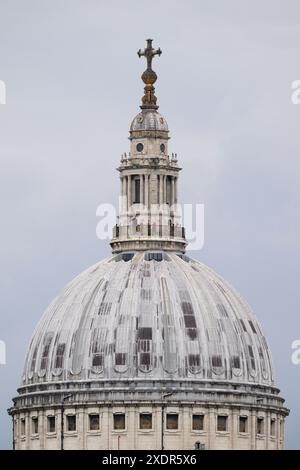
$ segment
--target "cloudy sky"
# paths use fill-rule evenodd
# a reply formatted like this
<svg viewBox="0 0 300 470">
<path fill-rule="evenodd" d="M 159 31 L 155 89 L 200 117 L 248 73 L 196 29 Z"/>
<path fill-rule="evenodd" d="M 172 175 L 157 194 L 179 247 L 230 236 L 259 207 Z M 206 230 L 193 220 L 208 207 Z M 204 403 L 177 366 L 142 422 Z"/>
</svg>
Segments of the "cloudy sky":
<svg viewBox="0 0 300 470">
<path fill-rule="evenodd" d="M 110 253 L 109 244 L 96 238 L 96 208 L 100 203 L 117 201 L 119 185 L 116 170 L 121 153 L 128 150 L 128 130 L 131 120 L 138 111 L 143 88 L 140 76 L 145 66 L 135 53 L 150 36 L 163 51 L 161 58 L 155 60 L 155 69 L 159 76 L 156 88 L 161 112 L 167 119 L 171 132 L 170 150 L 177 153 L 184 170 L 181 174 L 180 193 L 182 202 L 205 203 L 205 247 L 189 254 L 212 267 L 236 287 L 251 305 L 262 324 L 272 349 L 277 381 L 291 411 L 286 428 L 286 447 L 300 449 L 300 367 L 291 363 L 291 343 L 300 337 L 299 284 L 300 268 L 300 244 L 299 190 L 300 172 L 299 138 L 300 106 L 291 103 L 291 83 L 300 78 L 300 1 L 252 0 L 246 1 L 146 0 L 0 0 L 0 80 L 5 81 L 7 89 L 6 105 L 0 105 L 1 284 L 0 339 L 7 344 L 7 366 L 0 366 L 0 448 L 11 447 L 11 424 L 6 412 L 20 382 L 25 352 L 34 327 L 48 303 L 67 282 L 84 269 Z"/>
</svg>

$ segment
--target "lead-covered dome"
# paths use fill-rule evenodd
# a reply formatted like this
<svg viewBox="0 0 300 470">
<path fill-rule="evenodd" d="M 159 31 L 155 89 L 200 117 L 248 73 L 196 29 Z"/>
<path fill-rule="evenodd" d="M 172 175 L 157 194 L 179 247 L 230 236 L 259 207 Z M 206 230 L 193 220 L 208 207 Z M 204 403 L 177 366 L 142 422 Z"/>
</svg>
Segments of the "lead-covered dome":
<svg viewBox="0 0 300 470">
<path fill-rule="evenodd" d="M 124 253 L 105 260 L 91 267 L 74 279 L 50 304 L 35 331 L 27 356 L 22 385 L 46 382 L 119 379 L 182 379 L 210 381 L 227 381 L 273 385 L 273 377 L 269 349 L 256 319 L 246 303 L 232 287 L 208 267 L 183 255 L 161 252 L 140 252 L 138 253 Z"/>
<path fill-rule="evenodd" d="M 131 124 L 130 128 L 130 132 L 137 131 L 157 131 L 168 132 L 168 126 L 167 122 L 163 116 L 155 110 L 151 109 L 146 109 L 136 115 Z"/>
</svg>

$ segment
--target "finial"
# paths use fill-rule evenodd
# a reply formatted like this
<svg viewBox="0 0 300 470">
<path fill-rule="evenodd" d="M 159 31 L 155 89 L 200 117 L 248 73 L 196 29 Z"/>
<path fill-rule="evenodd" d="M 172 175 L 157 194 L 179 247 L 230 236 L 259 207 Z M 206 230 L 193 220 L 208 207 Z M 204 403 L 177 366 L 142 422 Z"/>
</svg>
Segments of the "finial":
<svg viewBox="0 0 300 470">
<path fill-rule="evenodd" d="M 153 85 L 156 81 L 157 77 L 156 73 L 152 69 L 152 61 L 154 56 L 156 55 L 160 56 L 162 52 L 160 48 L 156 49 L 152 48 L 152 39 L 147 39 L 147 47 L 142 52 L 140 48 L 137 53 L 139 57 L 146 56 L 147 64 L 147 69 L 143 73 L 141 77 L 145 84 L 144 91 L 144 95 L 142 98 L 142 102 L 141 109 L 158 109 L 158 106 L 156 105 L 157 99 L 155 95 L 155 89 Z"/>
</svg>

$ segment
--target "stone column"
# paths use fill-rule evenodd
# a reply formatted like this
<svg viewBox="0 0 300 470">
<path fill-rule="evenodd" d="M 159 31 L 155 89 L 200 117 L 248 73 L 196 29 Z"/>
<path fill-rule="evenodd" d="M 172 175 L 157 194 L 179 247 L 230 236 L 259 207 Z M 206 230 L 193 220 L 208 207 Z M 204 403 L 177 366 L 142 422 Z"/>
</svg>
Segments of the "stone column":
<svg viewBox="0 0 300 470">
<path fill-rule="evenodd" d="M 135 449 L 137 448 L 136 444 L 137 424 L 136 426 L 137 416 L 136 407 L 133 406 L 128 409 L 128 416 L 127 431 L 126 436 L 123 437 L 124 441 L 123 448 L 136 450 Z"/>
<path fill-rule="evenodd" d="M 128 175 L 128 179 L 127 192 L 127 200 L 128 198 L 127 204 L 128 210 L 130 209 L 132 202 L 132 191 L 131 182 L 132 176 L 130 175 Z"/>
<path fill-rule="evenodd" d="M 270 413 L 268 410 L 265 414 L 265 449 L 267 450 L 269 447 L 269 443 L 271 432 L 270 425 L 271 427 Z"/>
<path fill-rule="evenodd" d="M 280 417 L 280 415 L 277 415 L 276 418 L 276 425 L 277 439 L 276 437 L 277 446 L 276 446 L 278 450 L 283 448 L 282 440 L 284 437 L 284 422 L 283 418 Z"/>
<path fill-rule="evenodd" d="M 164 181 L 163 179 L 164 183 L 163 196 L 163 203 L 166 204 L 167 200 L 167 177 L 168 176 L 164 175 Z"/>
<path fill-rule="evenodd" d="M 191 449 L 193 449 L 193 446 L 191 436 L 191 424 L 192 408 L 191 406 L 187 406 L 182 408 L 182 421 L 181 426 L 182 438 L 183 446 L 182 448 L 186 450 Z"/>
<path fill-rule="evenodd" d="M 19 450 L 19 415 L 17 414 L 12 417 L 14 420 L 14 433 L 13 437 L 15 444 L 15 450 Z"/>
<path fill-rule="evenodd" d="M 123 188 L 124 204 L 124 211 L 128 210 L 127 209 L 127 180 L 125 176 L 123 178 Z"/>
<path fill-rule="evenodd" d="M 39 410 L 41 411 L 38 411 L 38 423 L 39 429 L 40 445 L 40 449 L 43 450 L 45 445 L 45 420 L 43 410 Z"/>
<path fill-rule="evenodd" d="M 86 413 L 84 408 L 79 408 L 78 411 L 78 440 L 79 448 L 85 450 L 86 448 L 87 431 L 86 426 L 86 422 L 88 418 L 88 414 Z"/>
<path fill-rule="evenodd" d="M 233 409 L 231 413 L 231 424 L 230 428 L 231 432 L 231 447 L 232 449 L 236 449 L 237 447 L 236 443 L 237 444 L 239 428 L 239 412 L 237 409 Z"/>
<path fill-rule="evenodd" d="M 178 200 L 178 177 L 176 177 L 175 180 L 175 186 L 174 199 L 174 203 L 177 204 Z"/>
<path fill-rule="evenodd" d="M 148 174 L 145 174 L 145 199 L 144 203 L 147 209 L 149 208 L 149 178 Z"/>
<path fill-rule="evenodd" d="M 140 176 L 140 203 L 143 204 L 144 204 L 144 176 L 142 173 Z"/>
<path fill-rule="evenodd" d="M 171 178 L 171 207 L 174 204 L 175 200 L 175 180 L 173 176 Z"/>
<path fill-rule="evenodd" d="M 208 435 L 208 450 L 210 450 L 214 449 L 215 444 L 216 424 L 216 416 L 215 409 L 213 408 L 209 408 L 208 413 L 207 419 L 208 431 L 207 429 Z"/>
<path fill-rule="evenodd" d="M 121 176 L 120 178 L 121 184 L 121 194 L 120 192 L 121 200 L 121 213 L 123 214 L 126 210 L 125 198 L 126 194 L 126 178 L 125 176 Z"/>
<path fill-rule="evenodd" d="M 253 409 L 251 412 L 250 421 L 250 426 L 251 444 L 251 450 L 255 450 L 256 448 L 256 413 Z"/>
<path fill-rule="evenodd" d="M 163 175 L 160 174 L 159 177 L 159 204 L 162 204 L 163 202 Z"/>
<path fill-rule="evenodd" d="M 109 405 L 103 413 L 103 419 L 105 416 L 106 421 L 106 425 L 104 429 L 104 422 L 103 425 L 103 435 L 105 435 L 105 429 L 106 427 L 107 437 L 107 450 L 111 450 L 111 434 L 112 422 L 111 422 L 113 419 L 112 409 Z"/>
</svg>

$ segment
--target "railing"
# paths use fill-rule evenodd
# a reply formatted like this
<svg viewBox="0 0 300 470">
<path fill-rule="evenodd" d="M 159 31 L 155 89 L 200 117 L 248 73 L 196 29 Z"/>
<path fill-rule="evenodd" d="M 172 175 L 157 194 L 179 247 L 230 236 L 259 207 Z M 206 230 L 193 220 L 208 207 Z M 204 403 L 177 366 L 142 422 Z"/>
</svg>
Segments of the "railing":
<svg viewBox="0 0 300 470">
<path fill-rule="evenodd" d="M 181 238 L 185 239 L 185 228 L 180 226 L 176 226 L 172 223 L 168 225 L 148 224 L 145 225 L 141 224 L 125 226 L 115 225 L 113 229 L 113 238 L 129 238 L 137 236 L 142 238 L 153 237 L 166 238 L 164 237 L 177 238 Z"/>
</svg>

